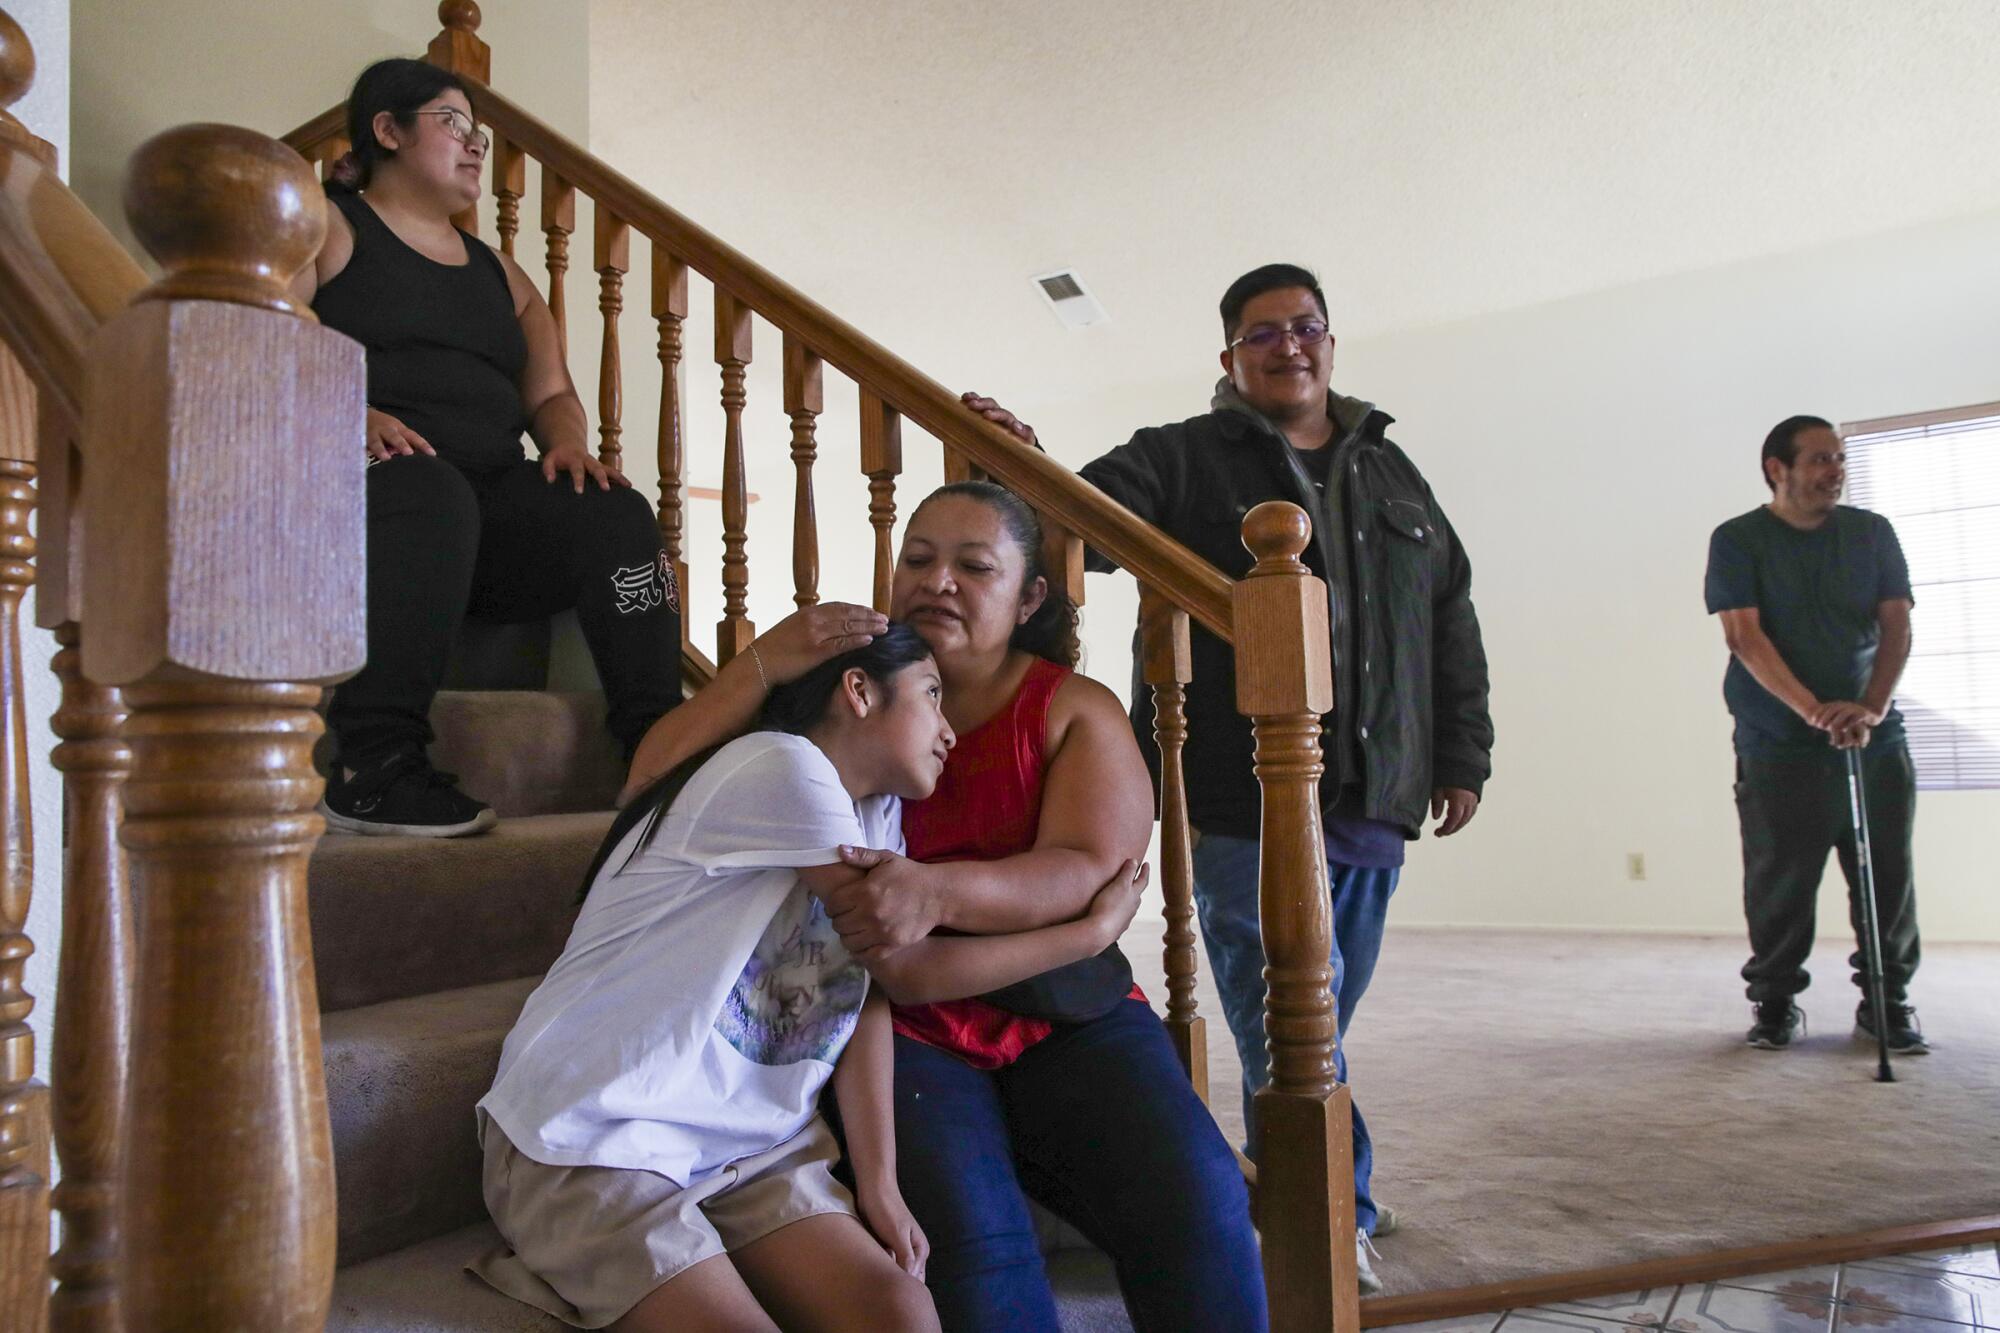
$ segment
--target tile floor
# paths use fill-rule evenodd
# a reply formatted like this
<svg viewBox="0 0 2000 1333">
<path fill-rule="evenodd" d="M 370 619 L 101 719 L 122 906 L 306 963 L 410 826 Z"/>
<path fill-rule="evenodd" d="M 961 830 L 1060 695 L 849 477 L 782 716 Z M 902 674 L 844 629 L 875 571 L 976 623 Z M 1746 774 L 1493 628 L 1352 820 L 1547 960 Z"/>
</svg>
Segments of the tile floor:
<svg viewBox="0 0 2000 1333">
<path fill-rule="evenodd" d="M 1641 1333 L 1644 1329 L 1672 1333 L 1938 1333 L 1972 1333 L 1976 1330 L 2000 1330 L 2000 1250 L 1991 1242 L 1954 1248 L 1734 1278 L 1719 1282 L 1620 1294 L 1577 1302 L 1399 1326 L 1396 1333 Z"/>
</svg>

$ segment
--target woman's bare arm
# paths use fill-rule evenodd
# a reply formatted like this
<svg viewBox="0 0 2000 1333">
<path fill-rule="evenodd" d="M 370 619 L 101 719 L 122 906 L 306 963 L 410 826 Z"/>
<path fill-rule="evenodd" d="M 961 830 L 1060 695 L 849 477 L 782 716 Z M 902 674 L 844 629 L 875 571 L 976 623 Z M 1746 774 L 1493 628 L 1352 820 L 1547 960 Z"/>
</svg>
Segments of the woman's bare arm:
<svg viewBox="0 0 2000 1333">
<path fill-rule="evenodd" d="M 1149 867 L 1127 860 L 1096 890 L 1084 913 L 1075 920 L 1014 933 L 983 935 L 934 935 L 904 947 L 857 955 L 893 1002 L 907 1006 L 960 999 L 1005 987 L 1058 967 L 1097 955 L 1116 941 L 1130 923 L 1149 878 Z M 842 864 L 800 870 L 801 881 L 822 900 L 860 877 L 861 872 Z"/>
<path fill-rule="evenodd" d="M 794 680 L 822 662 L 867 643 L 887 628 L 887 618 L 869 607 L 830 601 L 792 614 L 754 641 L 755 652 L 745 651 L 728 661 L 709 684 L 660 718 L 638 745 L 618 803 L 622 806 L 644 787 L 692 755 L 742 734 L 754 723 L 771 687 Z"/>
</svg>

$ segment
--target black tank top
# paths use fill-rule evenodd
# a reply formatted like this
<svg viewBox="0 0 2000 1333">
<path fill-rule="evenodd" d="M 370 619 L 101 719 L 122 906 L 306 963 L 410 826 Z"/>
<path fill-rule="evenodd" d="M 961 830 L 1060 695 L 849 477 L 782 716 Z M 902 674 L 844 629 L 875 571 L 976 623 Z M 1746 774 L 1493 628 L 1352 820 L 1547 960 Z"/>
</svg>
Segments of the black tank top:
<svg viewBox="0 0 2000 1333">
<path fill-rule="evenodd" d="M 404 243 L 358 194 L 331 196 L 354 232 L 353 255 L 344 269 L 320 288 L 312 305 L 323 323 L 359 341 L 366 350 L 369 406 L 394 416 L 427 440 L 441 457 L 469 471 L 485 471 L 507 466 L 525 457 L 521 437 L 528 423 L 518 384 L 527 360 L 527 349 L 503 267 L 491 248 L 462 231 L 469 262 L 458 266 L 437 263 Z"/>
</svg>

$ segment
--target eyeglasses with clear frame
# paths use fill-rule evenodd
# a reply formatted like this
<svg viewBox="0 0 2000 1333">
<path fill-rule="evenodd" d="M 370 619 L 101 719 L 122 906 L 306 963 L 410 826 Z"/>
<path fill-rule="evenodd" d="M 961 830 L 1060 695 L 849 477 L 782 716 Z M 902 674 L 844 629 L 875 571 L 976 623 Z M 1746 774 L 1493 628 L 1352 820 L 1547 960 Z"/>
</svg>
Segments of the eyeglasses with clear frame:
<svg viewBox="0 0 2000 1333">
<path fill-rule="evenodd" d="M 415 112 L 416 115 L 435 116 L 443 118 L 444 128 L 457 141 L 469 147 L 476 147 L 482 155 L 491 150 L 491 138 L 483 131 L 479 130 L 471 119 L 455 108 L 444 107 Z"/>
<path fill-rule="evenodd" d="M 1248 345 L 1252 350 L 1261 352 L 1274 349 L 1282 339 L 1288 337 L 1300 348 L 1314 346 L 1326 339 L 1329 331 L 1327 321 L 1317 318 L 1305 318 L 1287 326 L 1271 325 L 1257 325 L 1230 342 L 1227 350 L 1232 350 L 1241 345 Z"/>
</svg>

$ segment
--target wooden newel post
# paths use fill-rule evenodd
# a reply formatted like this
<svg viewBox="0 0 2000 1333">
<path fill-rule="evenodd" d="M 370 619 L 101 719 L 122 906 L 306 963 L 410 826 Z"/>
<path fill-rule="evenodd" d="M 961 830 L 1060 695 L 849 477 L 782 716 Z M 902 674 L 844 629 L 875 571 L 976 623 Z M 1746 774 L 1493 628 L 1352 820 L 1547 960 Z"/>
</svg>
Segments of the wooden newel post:
<svg viewBox="0 0 2000 1333">
<path fill-rule="evenodd" d="M 459 74 L 467 75 L 482 83 L 491 83 L 491 53 L 488 44 L 477 35 L 482 15 L 476 0 L 442 0 L 438 7 L 438 17 L 442 30 L 430 43 L 427 53 L 428 62 Z"/>
<path fill-rule="evenodd" d="M 1333 708 L 1326 589 L 1298 559 L 1311 538 L 1310 522 L 1303 510 L 1287 502 L 1266 502 L 1245 516 L 1242 539 L 1258 563 L 1234 589 L 1232 613 L 1238 710 L 1254 721 L 1254 768 L 1262 788 L 1260 904 L 1267 988 L 1265 1019 L 1272 1080 L 1256 1097 L 1259 1172 L 1258 1209 L 1272 1327 L 1290 1330 L 1358 1330 L 1350 1097 L 1335 1075 L 1336 1025 L 1330 983 L 1331 913 L 1319 801 L 1321 716 Z"/>
<path fill-rule="evenodd" d="M 363 595 L 365 370 L 362 348 L 291 306 L 285 283 L 315 252 L 325 230 L 324 197 L 305 162 L 281 144 L 247 130 L 205 124 L 164 132 L 135 153 L 124 194 L 128 221 L 167 275 L 101 328 L 87 358 L 84 420 L 82 670 L 94 684 L 124 686 L 131 757 L 123 826 L 138 936 L 128 1139 L 120 1170 L 124 1233 L 118 1271 L 129 1330 L 320 1330 L 328 1312 L 335 1249 L 334 1186 L 305 895 L 307 856 L 324 828 L 314 809 L 322 786 L 311 765 L 319 685 L 352 674 L 366 659 Z"/>
</svg>

